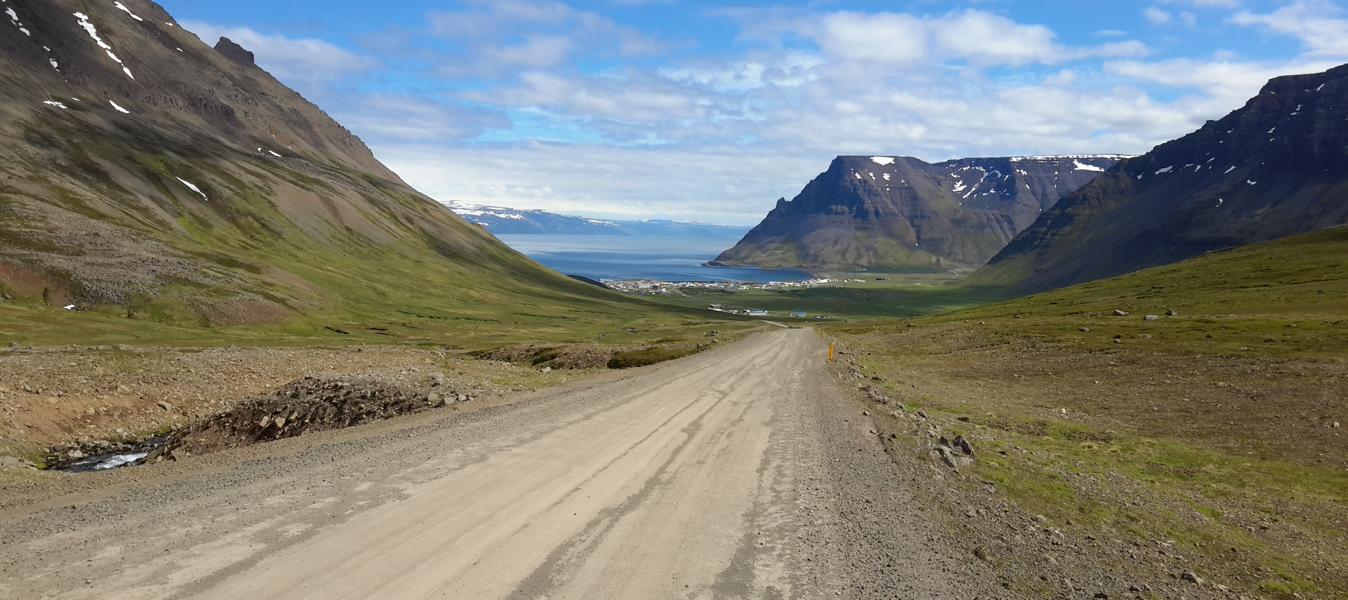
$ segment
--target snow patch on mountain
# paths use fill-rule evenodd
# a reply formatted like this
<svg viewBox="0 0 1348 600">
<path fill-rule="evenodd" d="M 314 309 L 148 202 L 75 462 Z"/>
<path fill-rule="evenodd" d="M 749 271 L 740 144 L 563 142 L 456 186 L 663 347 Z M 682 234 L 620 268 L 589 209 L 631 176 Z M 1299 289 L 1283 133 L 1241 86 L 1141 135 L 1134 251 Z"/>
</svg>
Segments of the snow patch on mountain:
<svg viewBox="0 0 1348 600">
<path fill-rule="evenodd" d="M 88 16 L 83 13 L 77 12 L 72 14 L 77 18 L 79 24 L 95 42 L 112 60 L 122 67 L 123 72 L 130 78 L 134 80 L 135 78 L 131 71 L 124 65 L 122 60 L 114 53 L 112 48 L 106 43 L 101 38 L 96 27 L 90 21 Z"/>
<path fill-rule="evenodd" d="M 181 183 L 192 191 L 201 196 L 204 201 L 208 201 L 206 194 L 196 185 L 186 180 L 179 177 L 174 177 Z"/>
<path fill-rule="evenodd" d="M 118 2 L 114 2 L 114 6 L 118 9 L 126 13 L 131 16 L 134 20 L 139 21 L 143 21 L 143 19 L 135 14 L 121 2 L 117 1 Z"/>
</svg>

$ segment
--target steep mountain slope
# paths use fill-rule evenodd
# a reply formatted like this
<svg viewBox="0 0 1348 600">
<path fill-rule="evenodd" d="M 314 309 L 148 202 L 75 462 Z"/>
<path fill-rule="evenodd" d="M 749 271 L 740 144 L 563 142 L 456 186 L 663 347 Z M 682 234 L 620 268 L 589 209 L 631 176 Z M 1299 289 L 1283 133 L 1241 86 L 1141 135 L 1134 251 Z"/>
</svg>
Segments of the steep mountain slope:
<svg viewBox="0 0 1348 600">
<path fill-rule="evenodd" d="M 1274 78 L 1243 107 L 1185 137 L 1163 144 L 1144 156 L 1122 162 L 1090 184 L 1065 198 L 1013 241 L 970 281 L 977 284 L 1003 285 L 1022 290 L 1042 290 L 1115 275 L 1181 260 L 1204 252 L 1316 230 L 1348 222 L 1348 76 L 1348 65 L 1322 73 Z"/>
<path fill-rule="evenodd" d="M 547 234 L 580 235 L 654 236 L 671 237 L 720 237 L 743 234 L 747 228 L 658 219 L 637 221 L 605 220 L 560 214 L 541 210 L 529 210 L 471 204 L 459 202 L 449 202 L 450 209 L 468 221 L 482 226 L 494 234 Z"/>
<path fill-rule="evenodd" d="M 434 311 L 438 319 L 498 320 L 507 308 L 564 319 L 577 313 L 602 314 L 608 309 L 635 319 L 641 310 L 623 299 L 547 271 L 411 188 L 380 163 L 359 139 L 252 63 L 252 54 L 226 39 L 213 48 L 179 27 L 161 7 L 147 0 L 0 0 L 0 215 L 0 297 L 83 310 L 115 310 L 127 316 L 165 321 L 216 324 L 272 323 L 314 314 L 372 316 Z"/>
<path fill-rule="evenodd" d="M 764 220 L 738 243 L 715 260 L 717 264 L 771 267 L 916 270 L 978 267 L 998 252 L 1011 238 L 1057 202 L 1058 198 L 1088 182 L 1122 157 L 1114 156 L 1017 157 L 960 159 L 931 164 L 912 157 L 836 157 L 827 171 L 815 178 L 791 202 L 782 198 Z"/>
</svg>

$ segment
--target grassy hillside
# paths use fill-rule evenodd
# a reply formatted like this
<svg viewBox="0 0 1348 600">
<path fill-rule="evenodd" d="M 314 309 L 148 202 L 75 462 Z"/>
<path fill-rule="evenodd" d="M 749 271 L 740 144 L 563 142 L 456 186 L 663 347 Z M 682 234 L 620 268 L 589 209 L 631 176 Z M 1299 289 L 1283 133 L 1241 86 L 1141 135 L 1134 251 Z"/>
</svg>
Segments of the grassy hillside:
<svg viewBox="0 0 1348 600">
<path fill-rule="evenodd" d="M 157 138 L 155 132 L 140 131 L 111 134 L 58 121 L 36 136 L 40 146 L 58 153 L 55 169 L 18 171 L 0 187 L 0 292 L 13 298 L 0 306 L 0 343 L 43 344 L 88 343 L 300 343 L 326 340 L 411 341 L 477 348 L 521 341 L 608 341 L 632 328 L 658 338 L 690 321 L 705 321 L 709 314 L 656 306 L 571 280 L 540 267 L 401 183 L 334 167 L 277 163 L 193 139 Z M 173 180 L 178 176 L 195 180 L 212 199 L 204 201 Z"/>
<path fill-rule="evenodd" d="M 1129 582 L 1176 581 L 1184 571 L 1197 572 L 1209 590 L 1220 584 L 1236 594 L 1267 598 L 1343 598 L 1348 590 L 1348 419 L 1348 227 L 1207 255 L 1172 265 L 1011 301 L 904 321 L 878 321 L 831 326 L 867 379 L 911 410 L 922 408 L 946 436 L 965 435 L 979 452 L 967 493 L 981 493 L 984 481 L 1025 515 L 1042 515 L 1044 525 L 1090 545 L 1089 552 L 1019 552 L 985 531 L 969 526 L 969 545 L 979 545 L 1013 588 L 1040 597 L 1064 592 L 1059 581 L 1025 577 L 1025 573 L 1060 572 L 1064 578 Z M 878 424 L 887 430 L 904 422 L 881 413 Z M 890 449 L 911 460 L 904 443 Z"/>
<path fill-rule="evenodd" d="M 1205 255 L 1185 262 L 984 307 L 930 317 L 922 324 L 941 324 L 982 320 L 989 330 L 1075 347 L 1100 348 L 1112 343 L 1116 335 L 1127 345 L 1163 352 L 1246 355 L 1343 360 L 1348 354 L 1348 226 Z M 1129 313 L 1128 317 L 1114 317 L 1115 309 Z M 1154 321 L 1144 319 L 1149 314 L 1161 317 Z M 1179 315 L 1168 318 L 1171 309 Z"/>
<path fill-rule="evenodd" d="M 117 6 L 65 0 L 16 4 L 15 9 L 35 25 L 30 36 L 0 35 L 0 200 L 0 344 L 295 345 L 338 342 L 427 344 L 477 350 L 524 342 L 592 342 L 624 346 L 680 335 L 715 315 L 642 303 L 546 270 L 401 181 L 378 161 L 361 140 L 256 65 L 244 49 L 222 40 L 219 51 L 181 28 L 157 5 L 140 6 L 147 18 L 132 18 Z M 129 61 L 125 66 L 105 59 L 70 13 L 78 11 Z"/>
</svg>

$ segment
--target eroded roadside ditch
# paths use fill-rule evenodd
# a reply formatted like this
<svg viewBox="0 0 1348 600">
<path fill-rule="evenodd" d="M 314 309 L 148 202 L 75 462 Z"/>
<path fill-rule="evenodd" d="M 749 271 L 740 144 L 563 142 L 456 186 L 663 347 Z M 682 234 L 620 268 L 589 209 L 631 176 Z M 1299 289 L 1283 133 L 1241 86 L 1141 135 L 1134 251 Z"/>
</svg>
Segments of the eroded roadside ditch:
<svg viewBox="0 0 1348 600">
<path fill-rule="evenodd" d="M 235 447 L 287 438 L 313 432 L 344 428 L 474 400 L 475 396 L 450 388 L 443 374 L 433 373 L 428 376 L 393 378 L 364 375 L 346 376 L 337 375 L 307 376 L 285 385 L 271 393 L 250 398 L 227 410 L 184 426 L 170 428 L 139 439 L 63 444 L 49 448 L 45 462 L 47 470 L 67 472 L 93 472 L 170 460 Z"/>
</svg>

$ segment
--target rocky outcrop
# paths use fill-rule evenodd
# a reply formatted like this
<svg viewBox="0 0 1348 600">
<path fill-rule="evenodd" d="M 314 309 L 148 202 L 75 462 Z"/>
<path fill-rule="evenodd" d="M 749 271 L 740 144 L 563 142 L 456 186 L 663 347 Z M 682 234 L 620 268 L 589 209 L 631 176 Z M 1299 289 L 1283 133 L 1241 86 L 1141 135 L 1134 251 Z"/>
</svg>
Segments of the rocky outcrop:
<svg viewBox="0 0 1348 600">
<path fill-rule="evenodd" d="M 256 66 L 254 53 L 250 52 L 227 37 L 221 37 L 215 46 L 215 50 L 231 60 L 242 65 L 249 66 Z"/>
</svg>

